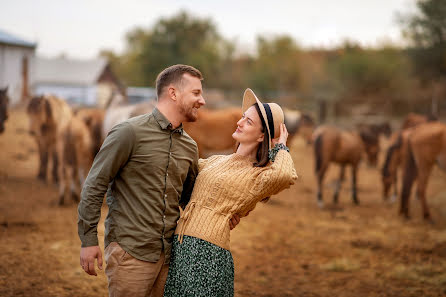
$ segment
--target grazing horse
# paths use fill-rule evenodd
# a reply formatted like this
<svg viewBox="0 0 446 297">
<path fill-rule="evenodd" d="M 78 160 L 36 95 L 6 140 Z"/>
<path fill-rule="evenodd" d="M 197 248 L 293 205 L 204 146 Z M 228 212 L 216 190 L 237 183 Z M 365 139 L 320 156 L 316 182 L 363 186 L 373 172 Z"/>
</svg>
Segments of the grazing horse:
<svg viewBox="0 0 446 297">
<path fill-rule="evenodd" d="M 82 186 L 91 167 L 94 157 L 94 152 L 93 148 L 95 144 L 91 135 L 90 129 L 84 121 L 85 119 L 76 114 L 71 119 L 64 135 L 64 160 L 63 165 L 65 172 L 65 179 L 63 193 L 59 198 L 59 205 L 64 205 L 64 200 L 69 194 L 68 186 L 70 186 L 71 192 L 71 197 L 78 203 Z"/>
<path fill-rule="evenodd" d="M 408 137 L 407 143 L 404 154 L 403 171 L 403 185 L 401 193 L 401 199 L 400 214 L 409 219 L 409 200 L 412 186 L 416 179 L 417 182 L 417 189 L 416 193 L 421 202 L 423 215 L 424 219 L 431 220 L 430 214 L 425 197 L 428 180 L 434 164 L 437 163 L 442 170 L 446 171 L 446 124 L 437 122 L 423 124 L 415 127 Z"/>
<path fill-rule="evenodd" d="M 404 149 L 407 144 L 407 140 L 413 128 L 409 128 L 404 130 L 395 132 L 391 137 L 389 146 L 386 153 L 385 161 L 381 170 L 381 178 L 383 186 L 383 199 L 388 202 L 389 198 L 389 193 L 393 185 L 394 192 L 390 200 L 392 202 L 396 200 L 398 194 L 397 187 L 397 182 L 398 170 L 401 166 L 403 158 Z"/>
<path fill-rule="evenodd" d="M 209 153 L 214 151 L 221 152 L 235 149 L 235 140 L 231 137 L 237 127 L 237 123 L 240 119 L 242 115 L 241 109 L 239 108 L 230 107 L 230 108 L 215 110 L 211 110 L 204 108 L 200 108 L 198 111 L 198 120 L 195 122 L 184 122 L 183 125 L 185 131 L 194 139 L 197 144 L 200 157 L 204 157 Z"/>
<path fill-rule="evenodd" d="M 98 108 L 83 108 L 85 109 L 80 109 L 75 112 L 76 117 L 82 120 L 88 127 L 92 142 L 92 153 L 94 157 L 97 154 L 103 142 L 104 138 L 102 131 L 105 113 L 105 110 Z"/>
<path fill-rule="evenodd" d="M 301 112 L 297 110 L 293 110 L 284 108 L 284 121 L 288 131 L 289 135 L 288 139 L 288 143 L 292 143 L 291 142 L 295 135 L 300 134 L 307 143 L 307 144 L 311 144 L 312 140 L 312 135 L 314 130 L 316 126 L 314 119 L 309 115 Z"/>
<path fill-rule="evenodd" d="M 30 101 L 27 107 L 27 113 L 29 117 L 29 122 L 30 126 L 29 130 L 31 135 L 35 136 L 39 151 L 40 162 L 38 178 L 46 180 L 47 176 L 48 156 L 53 156 L 53 181 L 59 182 L 59 195 L 62 196 L 65 189 L 65 183 L 63 163 L 64 161 L 65 139 L 65 135 L 72 117 L 72 113 L 71 109 L 65 101 L 54 96 L 50 95 L 34 96 Z"/>
<path fill-rule="evenodd" d="M 376 147 L 378 144 L 377 140 L 370 139 L 371 136 L 356 132 L 351 132 L 343 131 L 335 127 L 329 126 L 322 126 L 317 128 L 313 134 L 313 140 L 315 160 L 315 171 L 318 183 L 317 198 L 318 206 L 323 207 L 322 191 L 323 181 L 326 172 L 331 162 L 337 163 L 341 166 L 339 179 L 337 182 L 335 192 L 333 198 L 334 203 L 338 203 L 338 197 L 342 182 L 345 175 L 345 166 L 351 165 L 352 185 L 352 199 L 355 204 L 359 204 L 357 193 L 357 171 L 363 152 L 367 152 L 368 160 L 376 160 L 376 155 L 378 151 Z M 372 140 L 374 149 L 366 150 L 364 147 L 371 146 Z"/>
<path fill-rule="evenodd" d="M 4 124 L 8 117 L 8 113 L 7 108 L 9 102 L 9 98 L 7 94 L 8 87 L 7 89 L 7 87 L 3 89 L 0 89 L 0 134 L 4 132 Z"/>
</svg>

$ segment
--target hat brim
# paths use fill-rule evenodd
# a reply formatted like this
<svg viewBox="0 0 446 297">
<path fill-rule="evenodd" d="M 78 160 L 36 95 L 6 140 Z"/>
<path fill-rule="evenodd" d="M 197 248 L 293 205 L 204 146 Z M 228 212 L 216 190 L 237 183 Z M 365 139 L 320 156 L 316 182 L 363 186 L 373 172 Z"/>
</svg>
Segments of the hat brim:
<svg viewBox="0 0 446 297">
<path fill-rule="evenodd" d="M 253 105 L 257 103 L 261 112 L 265 125 L 266 126 L 269 138 L 269 148 L 271 148 L 271 137 L 270 128 L 268 122 L 267 114 L 262 102 L 258 99 L 253 91 L 249 88 L 247 88 L 244 93 L 242 107 L 242 111 L 243 113 Z"/>
</svg>

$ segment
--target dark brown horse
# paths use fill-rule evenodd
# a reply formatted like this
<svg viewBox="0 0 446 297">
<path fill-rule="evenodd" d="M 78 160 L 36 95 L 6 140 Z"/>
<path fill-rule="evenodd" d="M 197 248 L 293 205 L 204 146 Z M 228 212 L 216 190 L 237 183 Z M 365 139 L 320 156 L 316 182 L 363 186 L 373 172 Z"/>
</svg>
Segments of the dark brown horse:
<svg viewBox="0 0 446 297">
<path fill-rule="evenodd" d="M 417 188 L 416 193 L 421 202 L 424 219 L 431 220 L 431 216 L 426 201 L 426 190 L 430 174 L 435 163 L 441 168 L 446 171 L 446 125 L 439 122 L 432 122 L 419 125 L 412 131 L 408 137 L 407 144 L 404 151 L 403 172 L 403 185 L 401 195 L 401 201 L 400 214 L 409 219 L 409 200 L 413 183 L 417 181 Z"/>
<path fill-rule="evenodd" d="M 334 162 L 341 166 L 339 179 L 337 182 L 335 192 L 333 198 L 334 203 L 337 203 L 340 189 L 345 175 L 345 168 L 347 165 L 351 166 L 352 184 L 352 199 L 355 204 L 359 204 L 357 193 L 357 169 L 363 153 L 367 154 L 369 160 L 376 160 L 378 141 L 369 135 L 365 135 L 361 133 L 343 131 L 335 127 L 329 126 L 322 126 L 317 128 L 313 135 L 313 140 L 315 160 L 315 171 L 318 183 L 317 198 L 318 204 L 321 208 L 323 205 L 322 192 L 323 180 L 330 163 Z M 372 146 L 372 142 L 374 148 L 366 150 L 366 146 Z"/>
<path fill-rule="evenodd" d="M 8 112 L 7 107 L 8 109 L 9 98 L 7 94 L 8 87 L 7 89 L 7 87 L 3 89 L 0 89 L 0 134 L 3 133 L 4 129 L 4 124 L 8 117 Z"/>
</svg>

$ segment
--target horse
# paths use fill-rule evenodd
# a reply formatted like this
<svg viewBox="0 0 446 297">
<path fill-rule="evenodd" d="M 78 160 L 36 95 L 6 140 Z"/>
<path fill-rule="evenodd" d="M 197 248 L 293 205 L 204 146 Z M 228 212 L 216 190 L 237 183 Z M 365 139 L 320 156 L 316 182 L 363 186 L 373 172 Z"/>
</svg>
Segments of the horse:
<svg viewBox="0 0 446 297">
<path fill-rule="evenodd" d="M 316 125 L 313 117 L 308 114 L 302 112 L 297 110 L 293 110 L 286 108 L 283 109 L 284 115 L 284 122 L 287 128 L 289 135 L 288 139 L 288 143 L 291 143 L 292 139 L 297 135 L 301 135 L 307 144 L 311 144 L 312 140 L 312 135 Z"/>
<path fill-rule="evenodd" d="M 102 132 L 105 113 L 105 110 L 98 108 L 85 108 L 75 111 L 76 117 L 80 119 L 87 125 L 92 142 L 91 149 L 92 147 L 92 155 L 95 156 L 99 151 L 102 144 L 104 140 L 104 136 Z"/>
<path fill-rule="evenodd" d="M 434 122 L 430 123 L 425 123 L 414 128 L 408 137 L 407 144 L 404 151 L 403 174 L 403 184 L 401 194 L 400 214 L 409 219 L 409 200 L 413 183 L 417 180 L 417 188 L 416 193 L 421 202 L 423 215 L 424 220 L 431 220 L 431 216 L 426 201 L 426 190 L 429 177 L 435 163 L 437 163 L 442 170 L 446 171 L 446 124 L 439 122 Z"/>
<path fill-rule="evenodd" d="M 132 117 L 152 112 L 155 106 L 154 101 L 147 101 L 136 104 L 126 104 L 127 100 L 126 97 L 118 93 L 114 93 L 109 100 L 109 103 L 107 104 L 103 122 L 102 134 L 102 138 L 105 139 L 109 131 L 116 125 Z"/>
<path fill-rule="evenodd" d="M 377 139 L 372 140 L 370 135 L 365 135 L 360 132 L 354 132 L 344 131 L 332 126 L 320 126 L 313 132 L 313 140 L 315 163 L 315 172 L 318 185 L 317 196 L 317 200 L 319 207 L 323 207 L 322 190 L 323 180 L 326 172 L 331 162 L 337 163 L 341 166 L 339 179 L 336 184 L 335 192 L 333 198 L 333 202 L 337 205 L 339 193 L 345 174 L 345 166 L 351 165 L 352 185 L 352 199 L 354 204 L 358 205 L 359 201 L 357 195 L 357 171 L 359 163 L 362 157 L 363 151 L 367 154 L 369 162 L 376 160 L 378 142 Z M 364 148 L 368 146 L 373 146 L 374 148 L 367 150 Z"/>
<path fill-rule="evenodd" d="M 184 130 L 194 139 L 197 144 L 199 155 L 202 158 L 208 154 L 215 151 L 220 152 L 231 150 L 235 151 L 235 140 L 231 137 L 237 127 L 237 123 L 240 119 L 242 115 L 241 108 L 230 107 L 217 110 L 212 110 L 204 108 L 200 108 L 198 111 L 198 120 L 195 122 L 184 122 L 183 125 Z"/>
<path fill-rule="evenodd" d="M 4 124 L 8 117 L 8 113 L 7 106 L 8 108 L 9 98 L 7 94 L 8 88 L 7 86 L 6 88 L 2 89 L 0 89 L 0 134 L 4 132 L 5 129 Z"/>
<path fill-rule="evenodd" d="M 427 116 L 414 113 L 409 113 L 403 121 L 401 128 L 403 130 L 409 128 L 414 127 L 420 124 L 428 122 L 433 122 L 439 120 L 433 115 L 429 115 Z"/>
<path fill-rule="evenodd" d="M 65 172 L 65 179 L 63 193 L 59 198 L 59 205 L 64 205 L 64 200 L 69 194 L 68 186 L 70 185 L 71 195 L 74 201 L 79 202 L 80 198 L 81 188 L 91 167 L 95 155 L 94 150 L 95 143 L 90 131 L 90 127 L 85 123 L 85 119 L 76 114 L 71 119 L 64 135 L 64 156 L 63 165 Z"/>
<path fill-rule="evenodd" d="M 381 179 L 383 187 L 383 201 L 389 201 L 389 193 L 392 186 L 394 190 L 390 200 L 391 202 L 395 201 L 398 195 L 397 186 L 397 182 L 398 170 L 401 166 L 403 158 L 404 149 L 407 144 L 407 140 L 413 128 L 409 128 L 404 130 L 395 132 L 390 139 L 390 144 L 387 149 L 386 154 L 385 161 L 381 170 Z"/>
<path fill-rule="evenodd" d="M 65 134 L 68 128 L 73 115 L 71 109 L 65 101 L 52 95 L 44 95 L 40 96 L 34 96 L 30 101 L 27 107 L 27 112 L 29 119 L 29 133 L 35 137 L 39 151 L 39 159 L 40 163 L 39 168 L 38 178 L 42 180 L 46 181 L 47 177 L 48 156 L 53 156 L 53 182 L 59 183 L 59 196 L 61 197 L 65 189 L 65 182 L 63 165 L 65 145 Z M 60 199 L 58 201 L 64 201 Z"/>
</svg>

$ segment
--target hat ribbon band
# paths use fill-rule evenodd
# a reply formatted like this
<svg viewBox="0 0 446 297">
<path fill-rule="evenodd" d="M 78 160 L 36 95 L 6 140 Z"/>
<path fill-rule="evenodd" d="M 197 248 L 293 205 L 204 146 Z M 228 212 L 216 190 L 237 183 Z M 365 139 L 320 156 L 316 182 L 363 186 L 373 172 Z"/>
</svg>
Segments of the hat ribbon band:
<svg viewBox="0 0 446 297">
<path fill-rule="evenodd" d="M 267 117 L 270 133 L 270 134 L 271 139 L 274 139 L 275 134 L 274 123 L 272 113 L 270 107 L 267 103 L 262 103 L 265 109 Z"/>
</svg>

